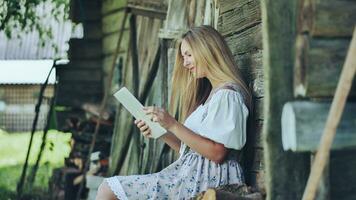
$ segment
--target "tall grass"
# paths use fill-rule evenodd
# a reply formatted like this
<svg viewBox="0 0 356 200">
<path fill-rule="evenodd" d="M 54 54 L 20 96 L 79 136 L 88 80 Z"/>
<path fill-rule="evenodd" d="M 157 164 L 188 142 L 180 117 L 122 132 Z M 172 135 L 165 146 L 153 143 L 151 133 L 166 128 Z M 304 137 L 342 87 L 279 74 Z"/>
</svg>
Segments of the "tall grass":
<svg viewBox="0 0 356 200">
<path fill-rule="evenodd" d="M 10 200 L 15 199 L 16 189 L 16 185 L 19 180 L 25 160 L 30 138 L 30 133 L 7 133 L 0 130 L 0 200 Z M 64 165 L 64 158 L 68 156 L 70 151 L 70 143 L 71 134 L 51 130 L 48 134 L 45 148 L 41 160 L 39 169 L 38 169 L 35 181 L 34 186 L 30 192 L 25 184 L 24 191 L 25 194 L 30 194 L 28 198 L 33 199 L 44 199 L 48 192 L 48 181 L 52 174 L 53 169 Z M 29 167 L 27 170 L 27 175 L 31 170 L 32 166 L 35 164 L 42 140 L 42 132 L 36 132 L 33 140 L 31 152 L 29 159 Z"/>
</svg>

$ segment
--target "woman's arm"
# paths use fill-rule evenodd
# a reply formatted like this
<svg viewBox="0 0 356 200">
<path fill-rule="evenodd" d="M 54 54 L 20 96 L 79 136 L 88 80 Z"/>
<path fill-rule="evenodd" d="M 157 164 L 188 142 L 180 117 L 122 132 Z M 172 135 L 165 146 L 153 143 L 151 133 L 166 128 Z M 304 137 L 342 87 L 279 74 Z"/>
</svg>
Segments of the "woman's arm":
<svg viewBox="0 0 356 200">
<path fill-rule="evenodd" d="M 178 122 L 177 122 L 168 129 L 170 132 L 174 133 L 176 137 L 182 141 L 192 149 L 210 160 L 211 160 L 216 163 L 222 163 L 228 151 L 226 147 L 222 144 L 213 141 L 207 138 L 201 136 L 193 132 L 193 131 L 186 127 L 182 124 Z"/>
<path fill-rule="evenodd" d="M 161 136 L 160 139 L 161 139 L 173 149 L 178 152 L 179 152 L 180 148 L 181 142 L 175 135 L 170 132 L 167 132 L 167 133 Z"/>
<path fill-rule="evenodd" d="M 145 107 L 144 110 L 146 114 L 151 116 L 151 120 L 157 122 L 166 129 L 170 132 L 174 134 L 179 140 L 183 142 L 187 145 L 192 149 L 207 158 L 217 163 L 222 163 L 228 151 L 226 147 L 222 144 L 213 141 L 207 138 L 201 136 L 195 133 L 191 130 L 180 123 L 167 112 L 164 109 L 155 107 Z"/>
</svg>

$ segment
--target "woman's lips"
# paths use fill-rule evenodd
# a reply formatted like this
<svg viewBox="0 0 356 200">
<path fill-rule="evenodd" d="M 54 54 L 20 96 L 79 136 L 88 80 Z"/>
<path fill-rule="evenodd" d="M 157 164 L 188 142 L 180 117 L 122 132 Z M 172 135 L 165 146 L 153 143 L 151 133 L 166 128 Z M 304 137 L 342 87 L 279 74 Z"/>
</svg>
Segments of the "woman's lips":
<svg viewBox="0 0 356 200">
<path fill-rule="evenodd" d="M 192 72 L 195 71 L 195 67 L 193 67 L 188 70 Z"/>
</svg>

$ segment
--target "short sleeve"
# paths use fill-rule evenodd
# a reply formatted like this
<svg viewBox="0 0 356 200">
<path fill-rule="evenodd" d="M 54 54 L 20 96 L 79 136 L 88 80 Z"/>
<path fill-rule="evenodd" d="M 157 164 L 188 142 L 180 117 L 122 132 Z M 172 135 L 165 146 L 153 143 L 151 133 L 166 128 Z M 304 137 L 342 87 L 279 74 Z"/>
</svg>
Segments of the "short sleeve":
<svg viewBox="0 0 356 200">
<path fill-rule="evenodd" d="M 224 144 L 225 147 L 239 150 L 245 145 L 246 141 L 246 133 L 247 119 L 249 112 L 245 104 L 244 104 L 242 96 L 238 92 L 231 90 L 226 89 L 218 90 L 210 100 L 207 105 L 208 106 L 207 111 L 205 118 L 203 118 L 199 134 L 212 140 L 219 143 Z"/>
</svg>

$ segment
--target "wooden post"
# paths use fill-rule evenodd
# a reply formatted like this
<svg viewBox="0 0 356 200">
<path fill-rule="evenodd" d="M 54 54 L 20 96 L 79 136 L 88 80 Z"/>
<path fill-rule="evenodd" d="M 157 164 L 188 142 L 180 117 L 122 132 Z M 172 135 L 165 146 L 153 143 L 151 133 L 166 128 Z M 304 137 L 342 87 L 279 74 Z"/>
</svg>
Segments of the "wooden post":
<svg viewBox="0 0 356 200">
<path fill-rule="evenodd" d="M 319 149 L 316 155 L 315 160 L 312 167 L 305 191 L 304 190 L 303 200 L 313 200 L 322 174 L 327 160 L 328 160 L 330 152 L 330 148 L 334 138 L 336 131 L 338 125 L 346 102 L 348 93 L 349 93 L 356 70 L 356 58 L 354 57 L 356 54 L 356 28 L 355 28 L 349 49 L 347 55 L 336 91 L 335 97 L 334 97 L 324 130 L 322 138 Z"/>
<path fill-rule="evenodd" d="M 307 168 L 309 161 L 309 156 L 306 154 L 298 154 L 283 151 L 281 135 L 281 119 L 282 107 L 285 103 L 293 98 L 293 86 L 292 82 L 294 58 L 294 48 L 296 32 L 295 28 L 296 24 L 296 19 L 297 1 L 273 0 L 261 1 L 262 15 L 263 64 L 264 70 L 265 95 L 264 106 L 264 118 L 265 118 L 263 131 L 264 155 L 266 170 L 266 191 L 267 195 L 266 199 L 278 200 L 297 199 L 301 198 L 307 176 Z"/>
</svg>

